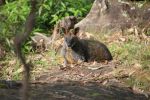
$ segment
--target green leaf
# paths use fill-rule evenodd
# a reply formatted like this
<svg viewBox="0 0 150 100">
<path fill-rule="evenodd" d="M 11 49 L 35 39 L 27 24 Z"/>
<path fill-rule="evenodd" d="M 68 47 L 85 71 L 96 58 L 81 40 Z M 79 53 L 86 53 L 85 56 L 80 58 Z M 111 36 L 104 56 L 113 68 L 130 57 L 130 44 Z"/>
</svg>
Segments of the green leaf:
<svg viewBox="0 0 150 100">
<path fill-rule="evenodd" d="M 47 9 L 48 10 L 50 10 L 50 6 L 45 4 L 43 4 L 43 7 Z"/>
<path fill-rule="evenodd" d="M 62 8 L 66 8 L 66 7 L 65 3 L 61 2 L 61 4 Z"/>
</svg>

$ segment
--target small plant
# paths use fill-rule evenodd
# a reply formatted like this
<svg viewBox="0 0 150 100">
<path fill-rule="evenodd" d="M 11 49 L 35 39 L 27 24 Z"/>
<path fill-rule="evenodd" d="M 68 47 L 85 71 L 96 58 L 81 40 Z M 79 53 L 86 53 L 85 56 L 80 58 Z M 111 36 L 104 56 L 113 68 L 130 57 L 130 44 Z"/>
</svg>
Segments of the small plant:
<svg viewBox="0 0 150 100">
<path fill-rule="evenodd" d="M 6 1 L 6 4 L 2 6 L 0 6 L 0 20 L 1 18 L 0 32 L 1 38 L 0 36 L 0 41 L 4 41 L 3 43 L 10 48 L 9 41 L 10 43 L 10 39 L 12 39 L 12 37 L 16 34 L 20 34 L 18 33 L 22 32 L 24 23 L 26 19 L 26 17 L 29 12 L 28 1 L 22 0 L 18 0 L 20 1 L 16 1 L 10 2 Z"/>
</svg>

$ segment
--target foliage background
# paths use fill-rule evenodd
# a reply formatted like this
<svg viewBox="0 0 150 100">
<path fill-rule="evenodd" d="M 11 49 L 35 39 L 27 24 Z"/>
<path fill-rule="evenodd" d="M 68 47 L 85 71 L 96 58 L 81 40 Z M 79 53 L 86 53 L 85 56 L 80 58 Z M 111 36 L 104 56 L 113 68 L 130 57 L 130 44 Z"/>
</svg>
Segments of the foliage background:
<svg viewBox="0 0 150 100">
<path fill-rule="evenodd" d="M 35 31 L 44 32 L 48 34 L 51 34 L 53 28 L 56 23 L 61 19 L 66 16 L 74 15 L 82 19 L 82 18 L 86 16 L 86 15 L 90 9 L 94 0 L 39 0 L 38 3 L 37 8 L 36 26 L 34 30 Z M 0 6 L 0 33 L 1 37 L 0 38 L 0 42 L 7 47 L 8 50 L 10 50 L 11 44 L 11 40 L 15 34 L 18 34 L 22 32 L 23 30 L 25 21 L 28 14 L 30 10 L 29 0 L 6 0 L 6 4 Z"/>
</svg>

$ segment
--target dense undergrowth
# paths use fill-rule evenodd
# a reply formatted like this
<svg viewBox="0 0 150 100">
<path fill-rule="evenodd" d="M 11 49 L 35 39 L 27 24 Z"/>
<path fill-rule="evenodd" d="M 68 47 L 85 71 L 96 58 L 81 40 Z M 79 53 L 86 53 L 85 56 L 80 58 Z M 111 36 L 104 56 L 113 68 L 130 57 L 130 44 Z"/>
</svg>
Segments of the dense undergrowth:
<svg viewBox="0 0 150 100">
<path fill-rule="evenodd" d="M 78 17 L 81 18 L 85 17 L 92 5 L 93 0 L 41 0 L 41 1 L 39 0 L 37 4 L 36 19 L 35 29 L 33 31 L 43 32 L 50 35 L 52 31 L 54 26 L 58 21 L 66 16 L 73 15 Z M 0 42 L 4 42 L 2 43 L 9 48 L 6 49 L 12 49 L 11 46 L 11 39 L 15 36 L 13 35 L 19 34 L 23 31 L 25 22 L 30 10 L 30 7 L 29 0 L 16 0 L 12 1 L 10 0 L 6 0 L 6 4 L 0 6 L 0 20 L 1 18 L 0 27 L 0 33 L 1 37 L 0 38 Z M 24 50 L 28 51 L 30 50 L 26 50 L 27 48 L 26 46 L 26 49 Z M 25 45 L 28 46 L 28 42 L 27 45 Z"/>
<path fill-rule="evenodd" d="M 150 79 L 149 77 L 150 73 L 150 40 L 149 36 L 147 39 L 142 39 L 138 36 L 133 35 L 135 34 L 129 35 L 129 34 L 124 36 L 116 34 L 117 35 L 113 34 L 115 36 L 106 36 L 107 38 L 104 37 L 102 40 L 107 42 L 108 40 L 108 45 L 113 55 L 115 61 L 116 59 L 119 64 L 117 70 L 116 68 L 115 76 L 119 76 L 124 75 L 128 77 L 120 80 L 122 80 L 129 86 L 130 86 L 133 88 L 138 88 L 140 92 L 141 91 L 146 90 L 146 91 L 150 91 L 150 83 L 149 85 Z M 109 43 L 110 39 L 112 41 Z"/>
</svg>

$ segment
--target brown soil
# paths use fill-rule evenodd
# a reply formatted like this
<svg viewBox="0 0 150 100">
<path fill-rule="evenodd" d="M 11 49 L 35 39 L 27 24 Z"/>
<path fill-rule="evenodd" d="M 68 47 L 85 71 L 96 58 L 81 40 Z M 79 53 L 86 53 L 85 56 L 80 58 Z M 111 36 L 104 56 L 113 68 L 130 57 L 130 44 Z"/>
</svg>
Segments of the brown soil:
<svg viewBox="0 0 150 100">
<path fill-rule="evenodd" d="M 45 72 L 41 73 L 39 77 L 37 76 L 35 80 L 31 82 L 31 87 L 29 92 L 30 96 L 30 100 L 150 100 L 148 96 L 148 94 L 140 93 L 139 93 L 135 91 L 131 88 L 127 86 L 125 86 L 123 82 L 120 81 L 121 78 L 129 77 L 125 75 L 114 76 L 113 71 L 114 71 L 117 64 L 114 60 L 113 62 L 109 62 L 108 64 L 90 63 L 85 63 L 81 65 L 74 65 L 70 67 L 63 69 L 58 66 L 53 67 Z M 11 87 L 11 85 L 9 85 L 9 87 L 1 89 L 0 90 L 0 100 L 20 100 L 21 98 L 20 87 Z M 9 82 L 6 84 L 10 84 Z M 17 85 L 15 86 L 19 86 L 21 85 Z"/>
</svg>

